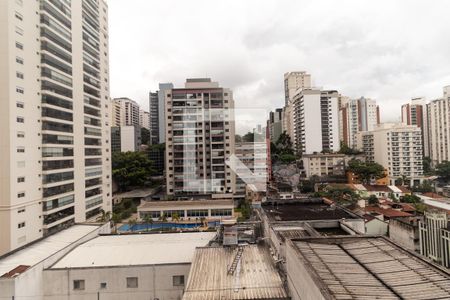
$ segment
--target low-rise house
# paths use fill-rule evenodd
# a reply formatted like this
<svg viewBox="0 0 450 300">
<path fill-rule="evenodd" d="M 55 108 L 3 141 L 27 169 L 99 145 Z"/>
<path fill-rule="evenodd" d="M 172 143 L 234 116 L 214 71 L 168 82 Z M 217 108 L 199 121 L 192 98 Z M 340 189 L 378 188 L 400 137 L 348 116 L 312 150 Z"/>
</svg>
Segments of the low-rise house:
<svg viewBox="0 0 450 300">
<path fill-rule="evenodd" d="M 377 206 L 368 206 L 364 208 L 365 213 L 367 214 L 371 214 L 382 215 L 384 218 L 384 220 L 389 221 L 390 219 L 402 217 L 409 217 L 413 216 L 413 214 L 401 211 L 396 209 L 390 208 L 384 208 Z"/>
</svg>

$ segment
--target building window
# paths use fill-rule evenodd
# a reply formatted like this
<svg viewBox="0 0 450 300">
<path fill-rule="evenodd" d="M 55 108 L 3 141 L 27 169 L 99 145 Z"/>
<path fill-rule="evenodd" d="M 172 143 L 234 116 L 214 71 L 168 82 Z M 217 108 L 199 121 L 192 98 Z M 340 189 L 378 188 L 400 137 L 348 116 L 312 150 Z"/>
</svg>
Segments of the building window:
<svg viewBox="0 0 450 300">
<path fill-rule="evenodd" d="M 101 284 L 100 282 L 100 289 L 106 289 L 107 287 L 107 283 L 106 282 L 102 282 Z"/>
<path fill-rule="evenodd" d="M 22 223 L 18 223 L 18 227 L 19 229 L 25 227 L 25 222 L 20 222 Z"/>
<path fill-rule="evenodd" d="M 73 289 L 76 290 L 84 290 L 85 288 L 85 281 L 83 280 L 74 280 L 73 283 Z"/>
<path fill-rule="evenodd" d="M 20 138 L 24 138 L 25 137 L 25 133 L 23 131 L 19 131 L 18 133 L 17 131 L 17 137 Z"/>
<path fill-rule="evenodd" d="M 16 48 L 23 50 L 23 44 L 22 44 L 18 42 L 15 43 Z"/>
<path fill-rule="evenodd" d="M 16 102 L 16 107 L 19 108 L 24 108 L 24 103 L 22 102 Z"/>
<path fill-rule="evenodd" d="M 18 177 L 17 180 L 18 184 L 19 183 L 25 182 L 25 177 Z"/>
<path fill-rule="evenodd" d="M 23 94 L 24 94 L 24 89 L 21 87 L 16 87 L 16 92 Z"/>
<path fill-rule="evenodd" d="M 25 207 L 20 208 L 18 209 L 18 213 L 24 213 L 25 211 Z"/>
<path fill-rule="evenodd" d="M 138 286 L 138 277 L 128 277 L 126 278 L 127 288 L 137 288 Z"/>
<path fill-rule="evenodd" d="M 22 79 L 24 79 L 24 77 L 23 73 L 19 72 L 16 72 L 16 77 Z"/>
<path fill-rule="evenodd" d="M 25 148 L 22 146 L 18 147 L 17 148 L 17 153 L 24 153 L 25 152 Z"/>
<path fill-rule="evenodd" d="M 16 57 L 16 62 L 23 65 L 24 61 L 22 58 L 18 57 Z"/>
<path fill-rule="evenodd" d="M 25 192 L 20 192 L 22 193 L 18 193 L 17 196 L 19 198 L 25 197 Z"/>
<path fill-rule="evenodd" d="M 184 275 L 175 275 L 177 276 L 173 276 L 173 286 L 184 286 Z"/>
</svg>

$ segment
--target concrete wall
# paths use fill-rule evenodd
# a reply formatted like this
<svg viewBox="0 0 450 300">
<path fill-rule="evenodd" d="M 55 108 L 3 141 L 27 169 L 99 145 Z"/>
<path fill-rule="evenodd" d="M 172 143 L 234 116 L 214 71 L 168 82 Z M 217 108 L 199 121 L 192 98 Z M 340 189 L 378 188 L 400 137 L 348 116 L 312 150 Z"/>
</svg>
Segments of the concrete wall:
<svg viewBox="0 0 450 300">
<path fill-rule="evenodd" d="M 412 251 L 419 251 L 419 233 L 418 226 L 415 227 L 411 225 L 405 223 L 398 220 L 392 219 L 389 223 L 389 238 L 400 245 Z"/>
<path fill-rule="evenodd" d="M 366 234 L 381 235 L 387 235 L 389 225 L 388 224 L 388 223 L 382 221 L 375 218 L 376 219 L 374 219 L 370 221 L 365 224 L 366 228 Z"/>
<path fill-rule="evenodd" d="M 97 299 L 120 300 L 125 299 L 142 300 L 152 299 L 177 300 L 182 298 L 184 286 L 173 286 L 173 276 L 183 275 L 186 284 L 190 269 L 190 263 L 183 264 L 152 265 L 94 268 L 60 269 L 50 269 L 44 271 L 44 291 L 45 299 L 57 299 L 86 300 Z M 138 288 L 127 288 L 127 277 L 138 277 Z M 73 280 L 85 280 L 85 290 L 73 290 Z M 101 288 L 100 283 L 106 283 L 106 288 Z"/>
</svg>

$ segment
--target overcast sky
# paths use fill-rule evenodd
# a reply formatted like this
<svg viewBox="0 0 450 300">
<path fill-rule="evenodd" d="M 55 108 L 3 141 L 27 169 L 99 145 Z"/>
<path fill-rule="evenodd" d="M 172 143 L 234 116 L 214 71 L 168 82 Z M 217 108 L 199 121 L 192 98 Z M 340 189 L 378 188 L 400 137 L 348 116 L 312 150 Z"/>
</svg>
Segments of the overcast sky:
<svg viewBox="0 0 450 300">
<path fill-rule="evenodd" d="M 288 71 L 308 71 L 312 76 L 314 85 L 328 89 L 335 89 L 344 95 L 352 97 L 364 96 L 376 99 L 381 107 L 382 121 L 398 121 L 400 116 L 400 106 L 412 97 L 423 96 L 432 99 L 442 96 L 442 87 L 450 84 L 450 1 L 382 0 L 327 1 L 247 0 L 208 1 L 192 0 L 109 0 L 111 91 L 111 97 L 129 97 L 140 103 L 144 108 L 148 109 L 148 92 L 156 90 L 159 82 L 172 82 L 177 86 L 182 86 L 186 77 L 208 77 L 233 90 L 236 106 L 262 109 L 267 111 L 284 105 L 283 74 Z"/>
</svg>

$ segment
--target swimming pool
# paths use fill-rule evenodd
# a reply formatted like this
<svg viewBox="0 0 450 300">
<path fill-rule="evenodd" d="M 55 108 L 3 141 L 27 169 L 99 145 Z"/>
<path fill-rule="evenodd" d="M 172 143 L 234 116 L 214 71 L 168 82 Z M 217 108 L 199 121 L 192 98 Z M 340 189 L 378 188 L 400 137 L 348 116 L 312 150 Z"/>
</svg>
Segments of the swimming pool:
<svg viewBox="0 0 450 300">
<path fill-rule="evenodd" d="M 123 225 L 118 228 L 119 231 L 143 231 L 159 229 L 174 229 L 172 228 L 181 229 L 192 229 L 197 228 L 202 226 L 202 224 L 200 223 L 179 223 L 167 222 L 165 223 L 156 223 L 150 224 L 142 223 L 136 224 L 130 227 L 127 223 Z M 208 222 L 208 227 L 213 228 L 214 228 L 220 224 L 220 222 L 216 221 L 212 222 Z"/>
</svg>

